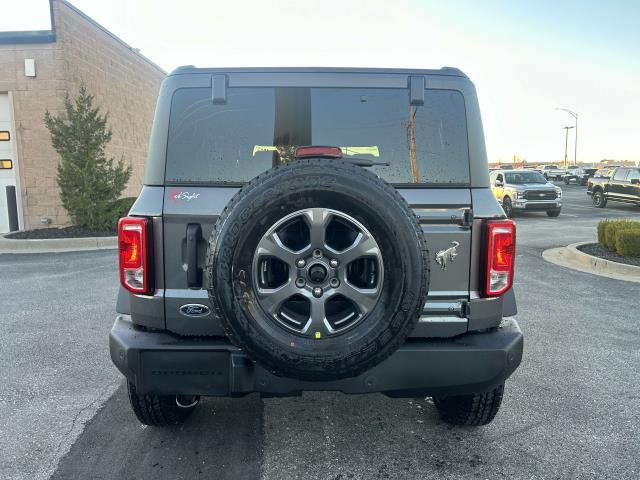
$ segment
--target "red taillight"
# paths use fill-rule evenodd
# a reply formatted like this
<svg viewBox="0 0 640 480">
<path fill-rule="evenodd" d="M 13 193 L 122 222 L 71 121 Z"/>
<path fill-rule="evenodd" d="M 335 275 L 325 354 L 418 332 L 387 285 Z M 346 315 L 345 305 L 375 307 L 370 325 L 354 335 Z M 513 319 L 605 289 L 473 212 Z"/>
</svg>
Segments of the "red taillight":
<svg viewBox="0 0 640 480">
<path fill-rule="evenodd" d="M 488 221 L 486 225 L 486 243 L 487 247 L 485 268 L 486 272 L 485 296 L 497 296 L 502 294 L 508 290 L 513 285 L 513 280 L 515 257 L 515 223 L 510 220 L 500 220 L 498 221 Z"/>
<path fill-rule="evenodd" d="M 121 284 L 128 290 L 134 293 L 141 294 L 147 294 L 151 293 L 151 274 L 149 262 L 149 247 L 148 243 L 149 239 L 149 222 L 147 218 L 131 217 L 120 218 L 118 229 L 120 277 Z"/>
<path fill-rule="evenodd" d="M 298 147 L 295 152 L 295 157 L 298 158 L 313 157 L 336 158 L 342 158 L 342 151 L 339 147 L 323 146 L 307 146 L 305 147 Z"/>
</svg>

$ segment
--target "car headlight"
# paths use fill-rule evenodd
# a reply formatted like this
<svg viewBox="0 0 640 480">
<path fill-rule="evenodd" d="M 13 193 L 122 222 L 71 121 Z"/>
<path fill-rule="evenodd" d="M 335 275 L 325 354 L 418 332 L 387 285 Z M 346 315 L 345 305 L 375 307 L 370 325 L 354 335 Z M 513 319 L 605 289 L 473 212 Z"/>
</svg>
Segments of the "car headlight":
<svg viewBox="0 0 640 480">
<path fill-rule="evenodd" d="M 557 190 L 556 188 L 557 198 L 562 198 L 562 190 L 558 188 Z"/>
<path fill-rule="evenodd" d="M 518 199 L 524 199 L 525 197 L 525 192 L 516 191 L 515 196 Z"/>
</svg>

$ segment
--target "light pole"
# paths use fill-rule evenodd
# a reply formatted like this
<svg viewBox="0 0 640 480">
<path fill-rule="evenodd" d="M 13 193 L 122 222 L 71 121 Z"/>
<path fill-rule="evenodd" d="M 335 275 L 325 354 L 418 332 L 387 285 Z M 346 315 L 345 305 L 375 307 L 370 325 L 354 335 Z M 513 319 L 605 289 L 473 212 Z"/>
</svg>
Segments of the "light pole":
<svg viewBox="0 0 640 480">
<path fill-rule="evenodd" d="M 575 134 L 574 155 L 574 165 L 578 164 L 577 163 L 577 153 L 578 131 L 578 114 L 575 112 L 571 110 L 564 108 L 557 107 L 555 110 L 560 110 L 564 111 L 569 114 L 574 118 L 575 122 L 575 127 L 576 131 Z"/>
<path fill-rule="evenodd" d="M 564 163 L 564 167 L 566 170 L 567 166 L 567 157 L 568 137 L 568 133 L 570 129 L 574 128 L 574 126 L 567 126 L 563 127 L 565 130 L 565 144 Z M 575 159 L 574 161 L 574 166 L 575 164 Z"/>
</svg>

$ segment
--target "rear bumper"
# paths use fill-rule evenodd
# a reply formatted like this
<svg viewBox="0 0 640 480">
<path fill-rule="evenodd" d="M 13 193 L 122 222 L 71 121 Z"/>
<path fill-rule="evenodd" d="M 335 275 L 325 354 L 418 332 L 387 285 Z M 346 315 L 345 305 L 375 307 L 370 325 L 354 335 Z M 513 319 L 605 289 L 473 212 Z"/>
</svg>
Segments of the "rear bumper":
<svg viewBox="0 0 640 480">
<path fill-rule="evenodd" d="M 134 384 L 139 393 L 170 394 L 191 394 L 215 396 L 239 396 L 253 392 L 275 395 L 295 395 L 306 390 L 328 390 L 354 394 L 380 392 L 401 397 L 462 394 L 487 391 L 504 382 L 520 364 L 523 350 L 523 336 L 515 320 L 506 318 L 499 328 L 491 332 L 465 334 L 453 339 L 410 340 L 389 358 L 379 365 L 357 377 L 327 382 L 311 382 L 275 376 L 250 360 L 240 349 L 232 345 L 225 339 L 208 339 L 179 337 L 165 333 L 144 331 L 135 329 L 128 316 L 118 316 L 110 334 L 110 351 L 112 360 L 118 369 Z"/>
</svg>

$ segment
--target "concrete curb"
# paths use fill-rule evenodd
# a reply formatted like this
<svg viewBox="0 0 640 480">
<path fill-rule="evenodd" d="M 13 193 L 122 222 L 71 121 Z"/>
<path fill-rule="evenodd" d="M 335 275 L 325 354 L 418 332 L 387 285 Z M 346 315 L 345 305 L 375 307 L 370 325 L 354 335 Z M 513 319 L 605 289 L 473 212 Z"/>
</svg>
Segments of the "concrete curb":
<svg viewBox="0 0 640 480">
<path fill-rule="evenodd" d="M 542 255 L 545 260 L 551 263 L 583 272 L 615 279 L 640 283 L 640 267 L 611 261 L 590 255 L 578 250 L 578 246 L 594 243 L 593 241 L 590 242 L 580 242 L 571 244 L 566 247 L 553 248 L 544 251 Z"/>
<path fill-rule="evenodd" d="M 0 254 L 65 252 L 101 250 L 117 248 L 117 237 L 95 237 L 77 238 L 55 239 L 10 239 L 0 236 Z"/>
</svg>

